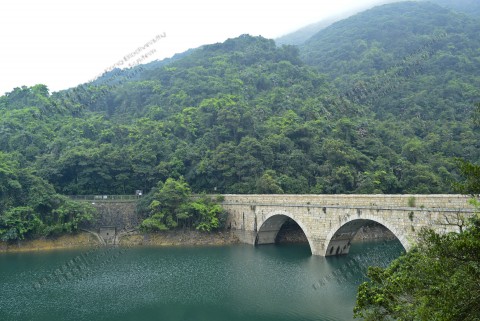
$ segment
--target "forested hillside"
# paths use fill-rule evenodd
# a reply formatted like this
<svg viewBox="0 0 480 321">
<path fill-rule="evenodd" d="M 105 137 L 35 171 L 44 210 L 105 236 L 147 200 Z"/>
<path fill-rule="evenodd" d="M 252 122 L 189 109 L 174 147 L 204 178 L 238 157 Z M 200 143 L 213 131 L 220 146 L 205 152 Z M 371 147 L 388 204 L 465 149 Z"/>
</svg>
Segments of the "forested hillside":
<svg viewBox="0 0 480 321">
<path fill-rule="evenodd" d="M 455 11 L 467 14 L 475 17 L 480 18 L 480 2 L 476 0 L 425 0 L 442 6 L 446 8 L 455 10 Z"/>
<path fill-rule="evenodd" d="M 379 7 L 330 26 L 315 36 L 300 50 L 292 46 L 277 47 L 273 40 L 245 35 L 219 44 L 207 45 L 171 60 L 122 72 L 115 71 L 92 84 L 87 84 L 75 89 L 51 94 L 44 85 L 18 88 L 0 98 L 0 148 L 3 167 L 21 168 L 62 194 L 131 194 L 138 189 L 148 191 L 160 181 L 183 176 L 194 192 L 249 193 L 449 193 L 456 174 L 455 156 L 475 161 L 480 158 L 479 133 L 469 120 L 476 101 L 480 100 L 479 23 L 431 4 L 407 3 Z M 2 197 L 7 197 L 13 188 L 11 184 L 3 184 Z"/>
<path fill-rule="evenodd" d="M 345 12 L 337 16 L 327 18 L 315 23 L 310 24 L 295 31 L 275 39 L 277 45 L 292 45 L 301 46 L 310 38 L 333 23 L 347 18 L 358 12 Z M 448 9 L 451 9 L 460 13 L 466 14 L 472 17 L 480 18 L 480 1 L 476 0 L 416 0 L 418 1 L 422 1 L 434 3 Z M 385 0 L 377 4 L 378 5 L 395 2 L 401 2 L 399 1 Z M 366 10 L 366 8 L 360 11 Z"/>
<path fill-rule="evenodd" d="M 297 46 L 302 44 L 306 41 L 311 37 L 323 29 L 327 27 L 333 23 L 342 19 L 331 18 L 315 23 L 311 24 L 293 32 L 285 35 L 276 39 L 275 40 L 276 44 L 281 46 L 282 45 L 295 45 Z"/>
</svg>

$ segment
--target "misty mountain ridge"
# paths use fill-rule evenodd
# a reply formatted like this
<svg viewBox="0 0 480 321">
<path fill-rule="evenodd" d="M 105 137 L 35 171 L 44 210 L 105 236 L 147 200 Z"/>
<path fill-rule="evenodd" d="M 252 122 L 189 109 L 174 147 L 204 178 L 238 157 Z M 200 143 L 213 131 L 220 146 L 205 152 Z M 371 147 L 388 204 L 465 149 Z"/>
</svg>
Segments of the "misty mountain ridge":
<svg viewBox="0 0 480 321">
<path fill-rule="evenodd" d="M 306 41 L 317 33 L 334 23 L 348 18 L 355 14 L 362 12 L 369 9 L 365 8 L 364 9 L 347 12 L 336 16 L 326 18 L 314 23 L 310 24 L 295 31 L 274 39 L 279 46 L 285 44 L 299 46 L 305 43 Z M 415 2 L 430 2 L 455 11 L 466 14 L 473 17 L 480 18 L 480 1 L 476 0 L 419 0 Z M 402 1 L 390 0 L 391 1 L 386 0 L 374 6 L 369 6 L 369 8 L 396 2 L 400 2 Z"/>
<path fill-rule="evenodd" d="M 98 82 L 50 95 L 45 85 L 19 88 L 0 98 L 0 138 L 0 154 L 28 169 L 62 194 L 124 194 L 140 189 L 148 191 L 161 180 L 184 177 L 195 192 L 246 193 L 452 193 L 451 183 L 458 175 L 453 157 L 462 157 L 474 161 L 480 159 L 479 132 L 469 120 L 476 101 L 480 100 L 478 20 L 431 3 L 406 2 L 380 6 L 335 23 L 318 33 L 301 46 L 277 46 L 274 40 L 244 35 L 220 43 L 202 46 L 172 60 L 136 66 L 130 72 L 137 71 L 132 77 L 122 74 L 107 74 Z"/>
</svg>

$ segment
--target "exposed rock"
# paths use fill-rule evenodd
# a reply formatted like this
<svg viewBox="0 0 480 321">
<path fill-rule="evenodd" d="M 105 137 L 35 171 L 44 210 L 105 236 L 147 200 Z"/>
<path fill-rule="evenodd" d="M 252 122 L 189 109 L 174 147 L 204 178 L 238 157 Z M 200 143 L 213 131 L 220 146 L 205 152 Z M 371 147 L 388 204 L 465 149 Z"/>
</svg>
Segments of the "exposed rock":
<svg viewBox="0 0 480 321">
<path fill-rule="evenodd" d="M 139 246 L 143 245 L 150 246 L 186 246 L 209 245 L 220 245 L 235 244 L 239 242 L 237 237 L 229 231 L 222 231 L 206 233 L 194 230 L 182 230 L 178 231 L 165 231 L 154 233 L 143 234 L 138 232 L 124 232 L 119 238 L 119 246 Z"/>
<path fill-rule="evenodd" d="M 87 232 L 80 232 L 70 235 L 65 235 L 54 238 L 44 238 L 33 240 L 23 240 L 12 244 L 4 242 L 0 242 L 0 252 L 17 252 L 36 251 L 40 251 L 75 248 L 94 247 L 101 245 L 97 237 Z"/>
<path fill-rule="evenodd" d="M 308 243 L 308 241 L 304 233 L 300 228 L 296 229 L 284 229 L 282 228 L 277 235 L 276 242 L 277 243 Z"/>
<path fill-rule="evenodd" d="M 369 240 L 393 240 L 397 237 L 389 230 L 382 225 L 374 222 L 372 222 L 360 228 L 352 241 Z"/>
<path fill-rule="evenodd" d="M 186 246 L 209 245 L 225 245 L 238 243 L 238 239 L 234 234 L 229 231 L 221 231 L 208 233 L 204 232 L 187 230 L 183 231 L 167 231 L 156 233 L 151 233 L 143 234 L 133 230 L 128 231 L 124 230 L 118 234 L 118 244 L 121 246 Z M 4 242 L 0 242 L 0 252 L 13 252 L 36 251 L 92 247 L 104 246 L 94 234 L 83 231 L 73 235 L 66 235 L 56 238 L 18 241 L 14 244 L 9 244 Z"/>
</svg>

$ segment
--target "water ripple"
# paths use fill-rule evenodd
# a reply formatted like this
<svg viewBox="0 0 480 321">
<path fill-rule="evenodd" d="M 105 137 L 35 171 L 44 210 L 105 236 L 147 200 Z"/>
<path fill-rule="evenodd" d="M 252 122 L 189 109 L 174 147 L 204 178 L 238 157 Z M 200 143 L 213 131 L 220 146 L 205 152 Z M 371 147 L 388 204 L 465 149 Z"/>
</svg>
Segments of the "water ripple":
<svg viewBox="0 0 480 321">
<path fill-rule="evenodd" d="M 150 248 L 97 250 L 87 255 L 84 261 L 77 259 L 83 253 L 75 251 L 0 256 L 0 321 L 108 320 L 209 320 L 308 321 L 340 321 L 351 320 L 356 288 L 363 279 L 366 268 L 369 264 L 385 265 L 401 252 L 396 246 L 389 244 L 364 244 L 352 249 L 350 256 L 330 258 L 312 257 L 307 246 L 292 245 L 284 246 L 270 245 L 255 247 L 241 245 L 237 246 L 194 248 Z"/>
</svg>

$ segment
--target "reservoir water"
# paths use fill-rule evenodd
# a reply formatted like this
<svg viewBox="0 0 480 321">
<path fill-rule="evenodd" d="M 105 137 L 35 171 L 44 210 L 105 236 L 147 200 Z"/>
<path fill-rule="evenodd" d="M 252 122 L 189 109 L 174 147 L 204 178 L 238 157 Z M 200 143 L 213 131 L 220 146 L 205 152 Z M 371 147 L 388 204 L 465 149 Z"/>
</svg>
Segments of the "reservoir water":
<svg viewBox="0 0 480 321">
<path fill-rule="evenodd" d="M 357 287 L 365 278 L 367 266 L 372 265 L 385 266 L 404 251 L 398 241 L 354 243 L 348 256 L 322 258 L 312 256 L 308 245 L 264 245 L 255 247 L 247 245 L 215 247 L 108 248 L 87 250 L 0 254 L 0 321 L 110 320 L 203 320 L 291 321 L 352 320 Z"/>
</svg>

